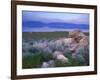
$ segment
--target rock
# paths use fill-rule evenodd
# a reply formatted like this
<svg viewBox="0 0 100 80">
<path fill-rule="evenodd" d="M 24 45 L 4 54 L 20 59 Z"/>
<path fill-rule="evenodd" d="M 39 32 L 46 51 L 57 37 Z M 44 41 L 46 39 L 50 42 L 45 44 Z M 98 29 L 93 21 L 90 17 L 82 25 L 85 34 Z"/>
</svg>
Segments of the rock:
<svg viewBox="0 0 100 80">
<path fill-rule="evenodd" d="M 74 42 L 73 38 L 65 38 L 64 40 L 63 38 L 64 46 L 66 46 Z"/>
<path fill-rule="evenodd" d="M 50 60 L 47 62 L 43 62 L 42 66 L 40 67 L 44 68 L 53 67 L 55 66 L 54 60 Z"/>
<path fill-rule="evenodd" d="M 57 58 L 58 54 L 59 55 L 64 53 L 60 51 L 56 51 L 53 53 L 53 57 L 56 58 Z"/>
<path fill-rule="evenodd" d="M 58 60 L 63 62 L 64 63 L 68 63 L 68 58 L 64 56 L 63 52 L 59 51 L 55 51 L 53 55 L 54 58 Z"/>
<path fill-rule="evenodd" d="M 57 56 L 57 60 L 59 60 L 63 62 L 64 63 L 68 63 L 69 62 L 67 57 L 65 57 L 65 56 L 61 54 Z"/>
<path fill-rule="evenodd" d="M 55 64 L 54 60 L 50 60 L 49 62 L 48 60 L 49 67 L 54 67 L 55 65 Z"/>
<path fill-rule="evenodd" d="M 41 67 L 44 68 L 48 68 L 49 66 L 50 65 L 46 62 L 43 62 Z"/>
</svg>

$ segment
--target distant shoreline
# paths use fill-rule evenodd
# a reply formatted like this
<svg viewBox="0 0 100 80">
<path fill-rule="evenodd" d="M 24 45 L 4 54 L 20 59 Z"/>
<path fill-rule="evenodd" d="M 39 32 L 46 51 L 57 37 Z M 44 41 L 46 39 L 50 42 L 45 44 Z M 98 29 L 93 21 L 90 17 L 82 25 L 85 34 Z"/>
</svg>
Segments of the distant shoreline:
<svg viewBox="0 0 100 80">
<path fill-rule="evenodd" d="M 59 31 L 61 30 L 53 31 L 43 31 L 45 30 L 37 31 L 22 31 L 25 32 L 32 32 L 30 33 L 35 32 L 66 32 L 73 31 L 73 29 L 66 29 L 68 30 L 63 30 Z M 89 32 L 89 30 L 83 29 L 80 31 L 85 32 Z"/>
</svg>

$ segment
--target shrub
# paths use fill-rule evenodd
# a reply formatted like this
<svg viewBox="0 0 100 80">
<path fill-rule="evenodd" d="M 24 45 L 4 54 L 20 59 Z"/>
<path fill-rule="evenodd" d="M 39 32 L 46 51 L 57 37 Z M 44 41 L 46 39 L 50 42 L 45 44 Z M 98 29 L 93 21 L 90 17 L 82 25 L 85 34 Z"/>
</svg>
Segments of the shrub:
<svg viewBox="0 0 100 80">
<path fill-rule="evenodd" d="M 23 68 L 37 68 L 41 66 L 42 62 L 41 58 L 42 60 L 42 58 L 41 54 L 38 53 L 30 56 L 27 56 L 23 57 L 22 64 L 23 64 Z"/>
</svg>

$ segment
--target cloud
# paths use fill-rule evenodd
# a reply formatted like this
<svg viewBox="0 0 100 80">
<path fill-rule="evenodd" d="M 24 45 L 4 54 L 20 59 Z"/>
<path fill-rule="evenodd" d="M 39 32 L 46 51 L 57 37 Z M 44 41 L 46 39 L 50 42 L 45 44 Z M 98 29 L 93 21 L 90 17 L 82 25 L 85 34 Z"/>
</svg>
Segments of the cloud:
<svg viewBox="0 0 100 80">
<path fill-rule="evenodd" d="M 82 24 L 89 24 L 89 14 L 83 13 L 74 13 L 60 12 L 45 12 L 41 11 L 43 12 L 35 11 L 23 11 L 22 13 L 22 17 L 23 21 L 41 21 L 45 23 L 58 22 L 58 21 L 61 22 L 68 22 L 66 23 L 70 22 L 68 23 Z"/>
</svg>

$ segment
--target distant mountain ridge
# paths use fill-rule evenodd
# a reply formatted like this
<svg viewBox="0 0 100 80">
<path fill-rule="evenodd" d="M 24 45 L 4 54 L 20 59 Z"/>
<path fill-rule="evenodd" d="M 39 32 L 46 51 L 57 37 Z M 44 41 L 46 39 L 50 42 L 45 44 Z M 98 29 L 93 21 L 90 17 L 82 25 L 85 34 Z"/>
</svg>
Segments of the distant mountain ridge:
<svg viewBox="0 0 100 80">
<path fill-rule="evenodd" d="M 71 29 L 75 28 L 84 29 L 89 29 L 89 25 L 84 24 L 80 24 L 68 23 L 49 23 L 48 25 L 49 27 L 58 28 Z"/>
<path fill-rule="evenodd" d="M 50 28 L 55 28 L 62 29 L 60 28 L 67 29 L 71 29 L 75 28 L 84 29 L 89 29 L 89 25 L 87 24 L 81 24 L 77 23 L 79 24 L 71 23 L 69 23 L 65 22 L 67 23 L 63 22 L 58 22 L 46 23 L 38 21 L 29 21 L 27 22 L 23 22 L 22 25 L 23 27 L 27 27 L 38 28 L 46 26 Z"/>
</svg>

